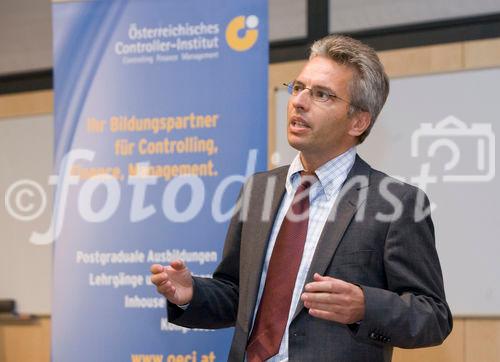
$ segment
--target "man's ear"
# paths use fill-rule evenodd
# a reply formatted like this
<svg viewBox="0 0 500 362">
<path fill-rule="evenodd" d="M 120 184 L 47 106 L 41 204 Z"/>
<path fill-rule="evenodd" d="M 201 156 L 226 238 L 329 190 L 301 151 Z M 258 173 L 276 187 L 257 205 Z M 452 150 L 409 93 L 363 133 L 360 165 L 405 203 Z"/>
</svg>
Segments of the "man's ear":
<svg viewBox="0 0 500 362">
<path fill-rule="evenodd" d="M 354 137 L 358 137 L 364 133 L 369 127 L 371 123 L 371 117 L 370 113 L 362 111 L 358 111 L 351 117 L 350 130 L 349 128 L 348 134 Z"/>
</svg>

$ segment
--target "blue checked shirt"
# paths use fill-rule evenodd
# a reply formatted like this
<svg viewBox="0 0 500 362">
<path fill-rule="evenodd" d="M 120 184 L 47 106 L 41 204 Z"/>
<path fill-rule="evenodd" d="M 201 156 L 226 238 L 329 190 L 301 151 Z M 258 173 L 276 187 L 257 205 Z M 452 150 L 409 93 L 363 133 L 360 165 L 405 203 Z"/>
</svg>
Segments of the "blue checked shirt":
<svg viewBox="0 0 500 362">
<path fill-rule="evenodd" d="M 356 148 L 352 148 L 323 165 L 315 171 L 319 181 L 312 185 L 309 193 L 310 203 L 308 230 L 302 258 L 294 288 L 288 320 L 283 338 L 281 342 L 279 353 L 267 361 L 278 362 L 288 361 L 288 332 L 290 323 L 301 295 L 312 258 L 328 216 L 339 193 L 340 189 L 353 165 L 355 160 Z M 286 183 L 286 191 L 278 212 L 271 234 L 261 277 L 259 291 L 254 318 L 262 296 L 268 269 L 269 263 L 277 236 L 283 220 L 292 202 L 295 192 L 300 184 L 300 177 L 299 172 L 305 170 L 298 154 L 289 167 Z"/>
</svg>

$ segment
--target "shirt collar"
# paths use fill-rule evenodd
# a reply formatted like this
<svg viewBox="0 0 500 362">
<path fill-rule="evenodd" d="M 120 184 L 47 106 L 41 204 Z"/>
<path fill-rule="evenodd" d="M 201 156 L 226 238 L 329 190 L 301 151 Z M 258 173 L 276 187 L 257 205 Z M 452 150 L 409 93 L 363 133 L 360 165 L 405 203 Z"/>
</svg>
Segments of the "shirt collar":
<svg viewBox="0 0 500 362">
<path fill-rule="evenodd" d="M 342 154 L 330 160 L 318 168 L 315 173 L 319 181 L 315 183 L 311 189 L 311 200 L 323 192 L 328 200 L 333 197 L 345 180 L 354 163 L 356 154 L 356 148 L 353 147 Z M 298 186 L 300 181 L 300 177 L 299 173 L 304 170 L 300 157 L 300 153 L 298 153 L 290 165 L 287 176 L 285 188 L 288 194 L 293 194 Z"/>
</svg>

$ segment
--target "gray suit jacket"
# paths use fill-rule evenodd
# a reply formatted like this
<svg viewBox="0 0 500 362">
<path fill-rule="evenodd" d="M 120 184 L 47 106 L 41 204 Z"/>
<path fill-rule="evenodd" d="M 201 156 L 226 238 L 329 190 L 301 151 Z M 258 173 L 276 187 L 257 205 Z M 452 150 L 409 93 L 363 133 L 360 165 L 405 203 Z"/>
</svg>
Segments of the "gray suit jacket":
<svg viewBox="0 0 500 362">
<path fill-rule="evenodd" d="M 429 203 L 424 193 L 413 186 L 401 183 L 374 169 L 357 157 L 322 233 L 310 267 L 306 283 L 311 281 L 314 273 L 332 276 L 358 285 L 364 290 L 366 310 L 364 320 L 358 325 L 346 325 L 311 317 L 300 301 L 289 329 L 289 361 L 391 361 L 393 346 L 413 348 L 440 344 L 452 330 L 452 317 L 445 300 L 441 270 L 435 247 L 433 226 L 430 216 L 420 216 Z M 240 196 L 240 207 L 229 226 L 222 259 L 211 279 L 194 277 L 194 298 L 185 312 L 173 304 L 168 305 L 169 321 L 179 325 L 192 328 L 221 328 L 234 326 L 235 330 L 228 361 L 243 361 L 251 327 L 267 245 L 276 214 L 285 190 L 287 166 L 270 171 L 254 175 L 244 187 Z"/>
</svg>

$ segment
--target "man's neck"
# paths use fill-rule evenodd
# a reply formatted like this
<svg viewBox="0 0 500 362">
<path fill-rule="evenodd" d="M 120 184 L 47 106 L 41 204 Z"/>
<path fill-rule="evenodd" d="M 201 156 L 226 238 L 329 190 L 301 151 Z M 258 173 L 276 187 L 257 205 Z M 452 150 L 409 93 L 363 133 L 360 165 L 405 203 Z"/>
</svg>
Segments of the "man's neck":
<svg viewBox="0 0 500 362">
<path fill-rule="evenodd" d="M 313 155 L 305 153 L 301 151 L 300 156 L 301 162 L 306 172 L 313 172 L 331 160 L 339 156 L 347 151 L 355 145 L 350 146 L 342 149 L 332 153 L 327 156 L 323 155 Z"/>
</svg>

